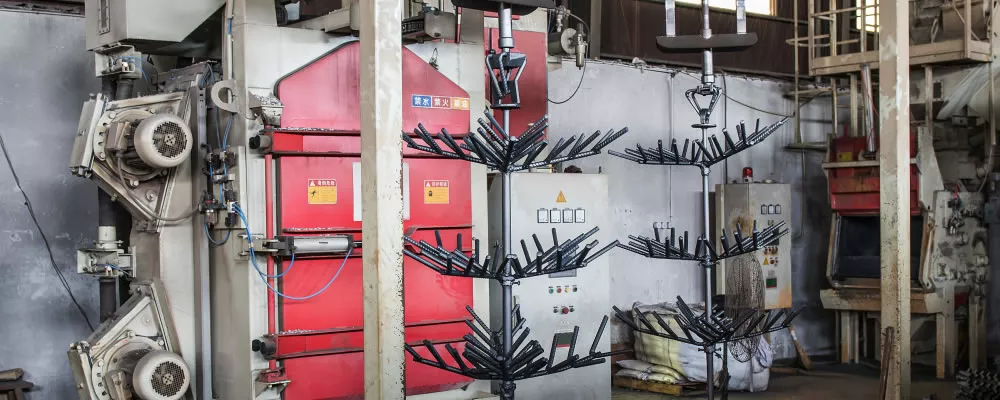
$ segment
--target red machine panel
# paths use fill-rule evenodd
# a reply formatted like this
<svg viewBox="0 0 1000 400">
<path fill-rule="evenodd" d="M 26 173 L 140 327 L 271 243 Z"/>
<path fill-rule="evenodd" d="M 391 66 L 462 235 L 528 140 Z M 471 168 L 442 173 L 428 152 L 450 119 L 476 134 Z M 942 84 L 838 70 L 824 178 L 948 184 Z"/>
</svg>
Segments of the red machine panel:
<svg viewBox="0 0 1000 400">
<path fill-rule="evenodd" d="M 360 230 L 360 185 L 359 178 L 361 159 L 351 154 L 340 156 L 285 156 L 280 158 L 278 175 L 281 194 L 280 226 L 300 230 L 321 230 L 331 228 Z M 409 209 L 409 218 L 404 221 L 404 225 L 425 228 L 439 226 L 461 226 L 468 228 L 471 223 L 471 174 L 467 162 L 455 160 L 434 158 L 404 157 L 404 183 L 408 183 Z"/>
<path fill-rule="evenodd" d="M 282 126 L 302 129 L 357 132 L 361 130 L 360 115 L 360 42 L 355 41 L 343 45 L 314 61 L 284 77 L 276 84 L 275 93 L 283 103 Z M 409 132 L 420 122 L 431 132 L 436 132 L 443 127 L 454 133 L 468 132 L 469 95 L 464 90 L 446 78 L 411 51 L 404 49 L 402 58 L 403 128 Z"/>
<path fill-rule="evenodd" d="M 845 215 L 865 215 L 878 214 L 880 209 L 879 194 L 880 189 L 879 166 L 875 165 L 857 165 L 859 161 L 864 161 L 861 156 L 865 149 L 866 137 L 840 137 L 832 140 L 828 154 L 828 164 L 827 171 L 831 201 L 831 206 L 834 212 Z M 911 207 L 911 213 L 918 216 L 921 211 L 919 199 L 919 168 L 914 164 L 910 167 Z M 916 156 L 916 135 L 911 135 L 910 157 Z"/>
<path fill-rule="evenodd" d="M 513 50 L 527 55 L 527 63 L 519 80 L 521 108 L 510 111 L 510 134 L 519 135 L 531 125 L 547 113 L 547 69 L 546 65 L 547 47 L 547 34 L 540 32 L 518 31 L 513 32 L 515 46 Z M 492 48 L 499 50 L 497 42 L 499 38 L 497 29 L 487 28 L 484 32 L 485 38 L 484 42 L 486 53 Z M 495 117 L 500 120 L 502 111 L 495 111 Z M 489 95 L 489 82 L 487 82 L 487 98 Z M 484 73 L 489 73 L 484 64 Z M 490 36 L 493 43 L 489 43 Z"/>
<path fill-rule="evenodd" d="M 298 235 L 349 233 L 360 239 L 360 167 L 359 45 L 355 42 L 344 45 L 278 81 L 275 91 L 284 105 L 282 128 L 274 132 L 272 152 L 277 158 L 277 225 L 281 234 Z M 363 398 L 363 334 L 362 263 L 359 250 L 346 264 L 335 282 L 322 294 L 306 301 L 278 300 L 277 356 L 291 381 L 283 395 L 288 400 Z M 404 179 L 409 215 L 404 221 L 405 234 L 418 239 L 433 240 L 433 230 L 440 230 L 444 239 L 454 243 L 456 234 L 462 234 L 462 248 L 471 249 L 471 175 L 467 162 L 429 157 L 406 150 L 404 154 Z M 463 322 L 467 315 L 464 307 L 473 303 L 471 280 L 443 276 L 408 258 L 404 263 L 405 336 L 408 344 L 430 339 L 442 348 L 446 344 L 460 345 L 461 337 L 470 332 Z M 469 132 L 468 94 L 409 51 L 403 50 L 403 108 L 404 128 L 411 131 L 419 121 L 432 132 L 444 128 L 454 133 Z M 295 295 L 313 292 L 327 283 L 343 261 L 338 256 L 296 259 L 294 269 L 279 280 L 280 290 Z M 407 394 L 414 394 L 445 390 L 467 384 L 471 379 L 411 362 L 407 362 Z"/>
</svg>

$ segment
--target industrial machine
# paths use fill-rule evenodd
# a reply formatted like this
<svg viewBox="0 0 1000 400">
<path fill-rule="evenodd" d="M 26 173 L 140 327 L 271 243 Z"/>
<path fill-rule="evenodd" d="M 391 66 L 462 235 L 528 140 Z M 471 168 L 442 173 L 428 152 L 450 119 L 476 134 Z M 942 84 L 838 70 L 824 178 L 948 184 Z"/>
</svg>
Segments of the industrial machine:
<svg viewBox="0 0 1000 400">
<path fill-rule="evenodd" d="M 192 372 L 181 356 L 177 354 L 178 346 L 176 333 L 172 331 L 169 310 L 162 307 L 165 302 L 159 282 L 147 282 L 136 285 L 134 294 L 121 308 L 112 319 L 102 324 L 100 328 L 84 341 L 71 345 L 69 356 L 74 378 L 78 381 L 77 390 L 81 399 L 99 399 L 122 400 L 140 399 L 147 400 L 176 400 L 185 397 L 191 384 Z"/>
<path fill-rule="evenodd" d="M 958 357 L 959 332 L 966 332 L 970 363 L 975 364 L 978 353 L 983 350 L 984 322 L 983 303 L 988 261 L 986 251 L 986 227 L 983 220 L 983 196 L 979 193 L 945 189 L 933 145 L 927 129 L 919 126 L 911 137 L 912 166 L 910 171 L 911 197 L 911 304 L 913 316 L 914 352 L 935 354 L 932 360 L 914 359 L 936 365 L 938 377 L 952 376 Z M 832 288 L 821 291 L 824 308 L 837 310 L 840 329 L 842 362 L 857 362 L 863 357 L 877 354 L 880 275 L 879 238 L 879 188 L 878 161 L 867 159 L 866 137 L 831 138 L 824 168 L 827 172 L 833 215 L 827 273 Z"/>
<path fill-rule="evenodd" d="M 755 221 L 766 227 L 781 224 L 785 226 L 791 226 L 791 189 L 789 184 L 748 182 L 750 183 L 717 184 L 715 194 L 715 232 L 732 231 L 738 226 L 751 227 Z M 783 238 L 751 255 L 756 259 L 762 271 L 764 309 L 780 309 L 792 307 L 791 239 Z M 727 260 L 722 260 L 715 276 L 715 294 L 727 295 Z M 721 239 L 716 245 L 721 246 Z"/>
<path fill-rule="evenodd" d="M 531 175 L 521 172 L 549 167 L 562 162 L 598 155 L 604 148 L 627 132 L 627 128 L 559 140 L 550 149 L 544 137 L 548 124 L 548 115 L 529 122 L 523 130 L 510 114 L 523 107 L 520 80 L 528 61 L 527 54 L 514 51 L 513 15 L 529 13 L 534 8 L 517 2 L 467 1 L 461 3 L 484 10 L 498 10 L 497 48 L 490 47 L 485 58 L 488 75 L 488 96 L 490 107 L 478 121 L 477 131 L 460 138 L 443 129 L 434 135 L 421 123 L 412 132 L 422 143 L 405 132 L 402 137 L 408 148 L 435 155 L 481 165 L 497 172 L 491 192 L 490 239 L 496 244 L 481 252 L 478 238 L 474 239 L 471 254 L 464 251 L 462 234 L 456 235 L 455 247 L 446 246 L 437 230 L 434 242 L 404 238 L 415 249 L 405 249 L 404 254 L 443 276 L 490 280 L 490 324 L 471 307 L 467 308 L 474 321 L 466 322 L 473 333 L 464 335 L 462 343 L 444 345 L 445 352 L 438 350 L 434 342 L 425 339 L 420 346 L 404 345 L 414 361 L 461 376 L 492 381 L 493 391 L 506 400 L 514 400 L 518 382 L 528 380 L 529 397 L 550 396 L 581 398 L 608 398 L 610 388 L 585 384 L 556 385 L 574 380 L 553 379 L 554 374 L 571 374 L 581 377 L 593 377 L 577 371 L 602 364 L 612 355 L 602 337 L 610 319 L 604 315 L 595 332 L 589 351 L 577 350 L 581 327 L 564 325 L 556 331 L 546 353 L 541 340 L 533 339 L 526 315 L 540 315 L 537 301 L 522 303 L 515 301 L 514 286 L 526 282 L 538 282 L 538 278 L 576 276 L 579 269 L 587 267 L 615 246 L 617 241 L 599 248 L 599 240 L 591 240 L 600 227 L 588 230 L 570 229 L 583 232 L 574 237 L 560 240 L 559 228 L 550 228 L 552 246 L 544 246 L 537 234 L 531 236 L 535 251 L 529 251 L 528 239 L 521 239 L 520 253 L 514 243 L 515 225 L 539 223 L 586 221 L 586 209 L 544 209 L 544 219 L 537 202 L 515 200 L 514 182 L 524 178 L 531 182 Z M 587 277 L 599 280 L 595 287 L 606 287 L 595 292 L 597 303 L 608 301 L 607 269 L 602 274 Z M 602 187 L 590 185 L 589 192 L 605 199 L 602 205 L 606 207 L 606 182 Z M 574 305 L 553 306 L 553 315 L 574 313 Z M 543 293 L 536 284 L 528 286 L 536 297 Z M 556 291 L 549 287 L 554 293 L 568 293 L 571 286 L 566 285 Z M 554 199 L 558 202 L 567 202 L 561 191 Z M 529 193 L 530 183 L 522 188 L 522 193 Z M 532 219 L 523 220 L 525 208 Z M 598 382 L 607 382 L 598 372 Z"/>
<path fill-rule="evenodd" d="M 359 50 L 357 2 L 346 1 L 341 9 L 315 19 L 290 23 L 282 0 L 146 2 L 95 0 L 87 2 L 87 48 L 92 51 L 103 90 L 84 104 L 70 165 L 73 174 L 92 180 L 100 188 L 101 214 L 96 243 L 78 252 L 78 271 L 101 279 L 103 324 L 89 337 L 73 344 L 69 353 L 81 399 L 287 399 L 354 398 L 363 394 L 361 250 Z M 484 49 L 497 48 L 500 28 L 494 19 L 458 1 L 417 6 L 403 21 L 403 125 L 463 134 L 470 131 L 471 111 L 485 108 L 488 90 L 484 74 L 463 72 L 471 64 L 479 72 Z M 404 234 L 412 240 L 430 240 L 436 231 L 452 235 L 488 237 L 485 171 L 460 161 L 404 150 Z M 404 268 L 406 343 L 429 341 L 440 352 L 469 334 L 467 306 L 489 318 L 489 290 L 470 280 L 441 276 L 409 259 Z M 407 394 L 446 398 L 480 398 L 491 384 L 410 361 L 407 365 Z M 551 2 L 515 3 L 521 15 L 512 25 L 521 52 L 543 60 L 547 42 L 546 12 L 534 10 Z M 547 113 L 545 90 L 525 91 L 509 125 L 518 132 Z M 525 65 L 519 74 L 521 85 L 545 88 L 545 66 L 539 62 Z M 584 48 L 585 35 L 567 28 L 565 55 Z M 588 300 L 571 304 L 575 316 Z M 571 385 L 549 381 L 552 391 Z M 595 351 L 607 352 L 606 338 Z M 462 20 L 457 19 L 454 6 L 461 6 Z M 590 330 L 599 320 L 581 324 Z"/>
<path fill-rule="evenodd" d="M 94 180 L 100 188 L 98 237 L 93 247 L 78 250 L 78 273 L 99 277 L 100 282 L 102 324 L 88 339 L 73 344 L 69 354 L 81 399 L 178 399 L 187 395 L 196 378 L 194 374 L 195 321 L 187 318 L 176 322 L 171 315 L 192 315 L 194 311 L 193 291 L 195 243 L 191 240 L 192 218 L 198 212 L 192 182 L 194 178 L 192 155 L 203 130 L 198 117 L 204 110 L 202 79 L 212 69 L 206 63 L 176 70 L 169 82 L 148 80 L 140 58 L 129 45 L 115 45 L 116 50 L 133 54 L 109 59 L 107 55 L 95 54 L 98 74 L 104 76 L 106 90 L 85 102 L 70 161 L 70 169 L 74 175 Z M 132 223 L 120 237 L 117 222 L 119 209 L 131 215 Z M 148 96 L 134 97 L 135 81 L 145 75 L 144 88 L 156 92 Z M 131 279 L 142 283 L 127 289 Z M 174 253 L 162 252 L 160 248 L 168 248 Z"/>
<path fill-rule="evenodd" d="M 982 193 L 994 164 L 996 101 L 992 49 L 997 44 L 988 33 L 997 16 L 991 3 L 978 1 L 949 2 L 922 0 L 909 3 L 909 46 L 911 143 L 910 148 L 910 260 L 913 361 L 934 364 L 939 379 L 953 374 L 957 361 L 966 360 L 971 368 L 981 367 L 985 361 L 983 295 L 988 263 Z M 827 152 L 823 167 L 828 178 L 832 217 L 827 275 L 831 288 L 820 292 L 824 307 L 837 311 L 841 362 L 856 362 L 865 357 L 878 358 L 880 294 L 879 201 L 878 138 L 879 131 L 878 102 L 879 35 L 881 19 L 876 2 L 859 2 L 857 7 L 831 8 L 811 2 L 805 11 L 808 28 L 803 37 L 799 31 L 790 44 L 807 49 L 809 84 L 795 90 L 796 101 L 827 94 L 831 96 L 833 127 L 830 140 L 820 146 Z M 959 344 L 963 332 L 969 332 L 965 345 Z"/>
<path fill-rule="evenodd" d="M 524 319 L 532 322 L 531 328 L 542 347 L 555 349 L 554 360 L 562 360 L 568 355 L 574 334 L 584 339 L 597 336 L 598 322 L 606 314 L 610 304 L 610 279 L 608 257 L 601 257 L 590 262 L 583 268 L 553 273 L 541 278 L 521 280 L 514 303 L 519 306 Z M 596 174 L 540 173 L 519 173 L 512 176 L 511 216 L 512 236 L 516 238 L 549 237 L 555 228 L 563 241 L 589 232 L 593 227 L 607 226 L 608 181 L 607 176 Z M 604 364 L 565 371 L 561 374 L 532 379 L 518 383 L 518 393 L 526 398 L 606 399 L 610 397 L 611 379 L 610 364 Z M 489 191 L 491 209 L 498 210 L 502 200 L 502 186 L 495 180 Z M 501 240 L 501 213 L 492 212 L 490 242 Z M 491 315 L 498 315 L 501 303 L 498 288 L 494 285 L 491 302 Z M 612 242 L 603 231 L 598 231 L 586 241 L 598 241 L 602 244 Z M 607 353 L 610 349 L 609 337 L 599 337 L 598 351 Z M 572 381 L 574 385 L 560 385 L 566 381 Z M 588 345 L 589 341 L 583 341 L 581 347 Z"/>
<path fill-rule="evenodd" d="M 281 126 L 266 129 L 251 141 L 251 151 L 262 156 L 277 172 L 263 183 L 267 197 L 268 220 L 274 223 L 268 230 L 300 240 L 318 235 L 342 234 L 360 241 L 361 227 L 360 154 L 359 41 L 348 41 L 276 81 L 275 93 L 283 106 Z M 290 381 L 283 393 L 287 399 L 336 398 L 363 395 L 363 314 L 361 254 L 359 250 L 346 259 L 339 253 L 296 259 L 296 270 L 281 278 L 278 290 L 267 293 L 269 317 L 277 323 L 277 329 L 257 339 L 260 356 L 282 364 L 281 379 Z M 412 151 L 404 152 L 404 234 L 418 240 L 430 240 L 435 230 L 472 237 L 471 182 L 470 167 L 462 162 L 443 158 L 419 157 Z M 438 275 L 409 259 L 404 265 L 404 316 L 409 341 L 432 340 L 444 351 L 445 344 L 458 342 L 469 331 L 465 324 L 466 306 L 474 304 L 472 282 Z M 420 121 L 431 129 L 446 129 L 453 132 L 469 132 L 469 95 L 408 49 L 403 52 L 404 126 L 414 126 Z M 435 392 L 467 385 L 472 380 L 409 362 L 406 382 L 410 394 Z M 321 294 L 309 299 L 296 298 L 299 293 L 311 293 L 328 281 L 334 266 L 341 275 Z M 338 379 L 319 379 L 317 374 L 336 375 Z M 281 260 L 282 271 L 292 267 L 290 261 Z"/>
<path fill-rule="evenodd" d="M 742 121 L 736 127 L 734 136 L 724 126 L 719 134 L 709 135 L 709 130 L 718 127 L 710 119 L 723 92 L 715 83 L 713 56 L 715 51 L 740 51 L 757 43 L 756 34 L 747 32 L 743 2 L 737 2 L 736 34 L 713 34 L 710 25 L 708 0 L 701 0 L 701 35 L 678 35 L 674 0 L 664 2 L 666 35 L 657 37 L 657 46 L 661 51 L 671 53 L 696 53 L 702 55 L 702 72 L 699 84 L 685 92 L 685 97 L 698 118 L 690 127 L 701 131 L 701 138 L 685 139 L 682 145 L 674 138 L 669 144 L 660 139 L 655 145 L 644 147 L 640 144 L 621 152 L 609 151 L 614 155 L 639 164 L 647 165 L 695 167 L 700 175 L 702 186 L 701 233 L 685 231 L 679 235 L 675 228 L 665 229 L 654 222 L 652 238 L 630 234 L 627 243 L 618 246 L 644 257 L 698 262 L 704 273 L 703 290 L 704 302 L 702 310 L 695 311 L 678 295 L 676 305 L 681 315 L 674 317 L 674 326 L 654 312 L 655 321 L 648 318 L 634 305 L 630 315 L 613 306 L 618 319 L 633 329 L 636 334 L 650 335 L 699 347 L 705 354 L 707 399 L 714 399 L 715 373 L 714 360 L 721 347 L 722 376 L 728 375 L 728 353 L 733 342 L 752 340 L 764 334 L 786 329 L 801 310 L 766 310 L 761 305 L 747 302 L 736 308 L 713 304 L 713 282 L 719 261 L 735 257 L 742 257 L 776 246 L 779 239 L 789 232 L 782 220 L 760 228 L 757 220 L 739 221 L 727 232 L 728 223 L 723 220 L 718 242 L 712 239 L 709 183 L 712 166 L 765 140 L 786 122 L 787 118 L 761 126 L 759 119 L 752 129 Z M 765 282 L 749 279 L 744 284 L 755 289 Z M 728 379 L 722 379 L 723 399 L 728 395 Z"/>
</svg>

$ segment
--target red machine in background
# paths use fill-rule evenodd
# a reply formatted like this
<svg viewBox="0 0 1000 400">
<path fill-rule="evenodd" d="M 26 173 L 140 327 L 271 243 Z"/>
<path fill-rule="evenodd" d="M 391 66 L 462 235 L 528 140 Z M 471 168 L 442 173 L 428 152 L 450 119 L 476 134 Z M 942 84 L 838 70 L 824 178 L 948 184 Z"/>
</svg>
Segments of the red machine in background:
<svg viewBox="0 0 1000 400">
<path fill-rule="evenodd" d="M 961 323 L 956 320 L 956 308 L 967 306 L 969 315 L 977 315 L 977 307 L 969 302 L 972 285 L 964 272 L 974 268 L 976 246 L 962 237 L 973 238 L 977 229 L 972 206 L 976 204 L 974 196 L 963 194 L 960 201 L 958 192 L 945 191 L 930 133 L 919 126 L 911 134 L 908 178 L 910 185 L 910 305 L 914 327 L 932 321 L 934 335 L 914 335 L 913 353 L 935 353 L 936 375 L 941 378 L 951 375 L 956 365 L 958 331 L 967 330 L 972 344 L 982 317 L 972 317 Z M 827 160 L 823 165 L 828 177 L 831 207 L 833 212 L 827 270 L 827 276 L 832 288 L 819 292 L 824 308 L 837 311 L 840 341 L 840 360 L 844 363 L 858 362 L 878 351 L 881 274 L 880 168 L 878 157 L 866 157 L 866 137 L 840 137 L 829 140 Z"/>
<path fill-rule="evenodd" d="M 828 177 L 830 200 L 833 216 L 828 276 L 834 286 L 863 287 L 879 288 L 880 265 L 879 261 L 880 247 L 879 243 L 880 224 L 879 220 L 880 200 L 880 171 L 877 157 L 865 157 L 867 137 L 844 137 L 831 138 L 828 144 L 827 161 L 823 165 Z M 916 161 L 917 149 L 917 135 L 913 132 L 910 144 L 911 164 L 909 174 L 911 195 L 910 208 L 913 219 L 911 225 L 912 279 L 917 280 L 919 276 L 921 246 L 924 228 L 923 211 L 920 194 L 921 186 L 920 169 Z"/>
<path fill-rule="evenodd" d="M 877 158 L 865 159 L 861 156 L 865 153 L 867 138 L 842 136 L 830 140 L 825 166 L 828 176 L 831 205 L 834 212 L 845 215 L 877 215 L 879 211 L 879 193 L 880 183 L 878 162 Z M 911 164 L 910 176 L 911 194 L 911 213 L 916 216 L 921 211 L 919 195 L 920 184 L 918 168 L 914 160 Z M 910 149 L 911 158 L 915 158 L 918 150 L 916 134 L 911 134 Z"/>
<path fill-rule="evenodd" d="M 268 194 L 275 199 L 276 229 L 271 234 L 302 236 L 352 233 L 356 240 L 361 240 L 359 42 L 351 42 L 339 47 L 279 80 L 274 91 L 284 105 L 281 128 L 274 131 L 269 159 L 273 157 L 276 179 Z M 271 336 L 277 348 L 271 358 L 282 363 L 286 377 L 291 381 L 284 393 L 287 400 L 363 397 L 363 314 L 361 250 L 356 250 L 335 282 L 323 294 L 304 301 L 277 299 L 269 292 L 270 314 L 276 312 L 277 332 Z M 471 248 L 471 177 L 468 163 L 432 157 L 404 149 L 404 233 L 418 239 L 433 240 L 433 230 L 440 230 L 445 238 L 462 233 L 464 248 Z M 404 264 L 405 337 L 408 344 L 430 339 L 444 352 L 444 343 L 459 344 L 469 329 L 465 326 L 466 306 L 473 304 L 472 281 L 442 276 L 408 258 Z M 402 62 L 403 129 L 412 130 L 421 120 L 431 132 L 445 128 L 454 133 L 469 132 L 469 94 L 404 47 Z M 296 259 L 296 271 L 281 278 L 279 288 L 286 293 L 311 293 L 325 283 L 341 264 L 341 256 Z M 406 379 L 408 395 L 445 390 L 467 384 L 471 379 L 408 361 Z"/>
</svg>

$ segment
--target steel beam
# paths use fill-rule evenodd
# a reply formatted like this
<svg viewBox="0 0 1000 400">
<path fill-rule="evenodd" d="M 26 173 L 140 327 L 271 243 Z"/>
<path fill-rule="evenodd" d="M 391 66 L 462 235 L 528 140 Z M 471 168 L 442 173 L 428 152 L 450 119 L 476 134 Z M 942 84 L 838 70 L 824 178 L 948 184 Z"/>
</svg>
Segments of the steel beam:
<svg viewBox="0 0 1000 400">
<path fill-rule="evenodd" d="M 601 55 L 601 41 L 602 19 L 602 4 L 601 0 L 590 0 L 590 31 L 586 33 L 589 35 L 588 39 L 590 42 L 590 51 L 592 58 L 599 59 Z"/>
<path fill-rule="evenodd" d="M 402 4 L 401 0 L 369 0 L 361 2 L 361 85 L 361 167 L 363 257 L 364 339 L 365 399 L 404 399 L 405 375 L 403 301 L 403 234 L 402 159 L 400 133 L 402 129 L 401 26 Z"/>
<path fill-rule="evenodd" d="M 886 399 L 908 399 L 910 391 L 910 219 L 909 150 L 910 146 L 909 115 L 909 40 L 908 0 L 882 0 L 879 5 L 879 71 L 880 137 L 879 160 L 880 166 L 881 286 L 881 312 L 882 330 L 893 327 L 887 358 L 882 358 L 883 373 L 887 374 Z"/>
</svg>

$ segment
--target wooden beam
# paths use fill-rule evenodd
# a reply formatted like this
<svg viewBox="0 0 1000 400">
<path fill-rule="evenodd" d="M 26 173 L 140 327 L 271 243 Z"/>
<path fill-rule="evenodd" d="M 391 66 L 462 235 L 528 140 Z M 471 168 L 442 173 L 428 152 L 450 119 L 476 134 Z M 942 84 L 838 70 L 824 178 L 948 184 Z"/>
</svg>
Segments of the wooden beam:
<svg viewBox="0 0 1000 400">
<path fill-rule="evenodd" d="M 880 139 L 879 152 L 880 170 L 881 310 L 882 329 L 893 328 L 883 364 L 887 364 L 883 370 L 887 375 L 886 399 L 909 399 L 910 387 L 910 212 L 910 185 L 909 70 L 910 66 L 908 0 L 882 0 L 879 4 L 879 69 Z"/>
<path fill-rule="evenodd" d="M 402 2 L 398 0 L 367 0 L 361 2 L 360 96 L 361 106 L 361 187 L 364 206 L 362 210 L 364 329 L 364 374 L 366 399 L 404 399 L 405 359 L 404 354 L 402 220 L 403 215 L 401 134 L 402 130 L 401 29 Z"/>
</svg>

